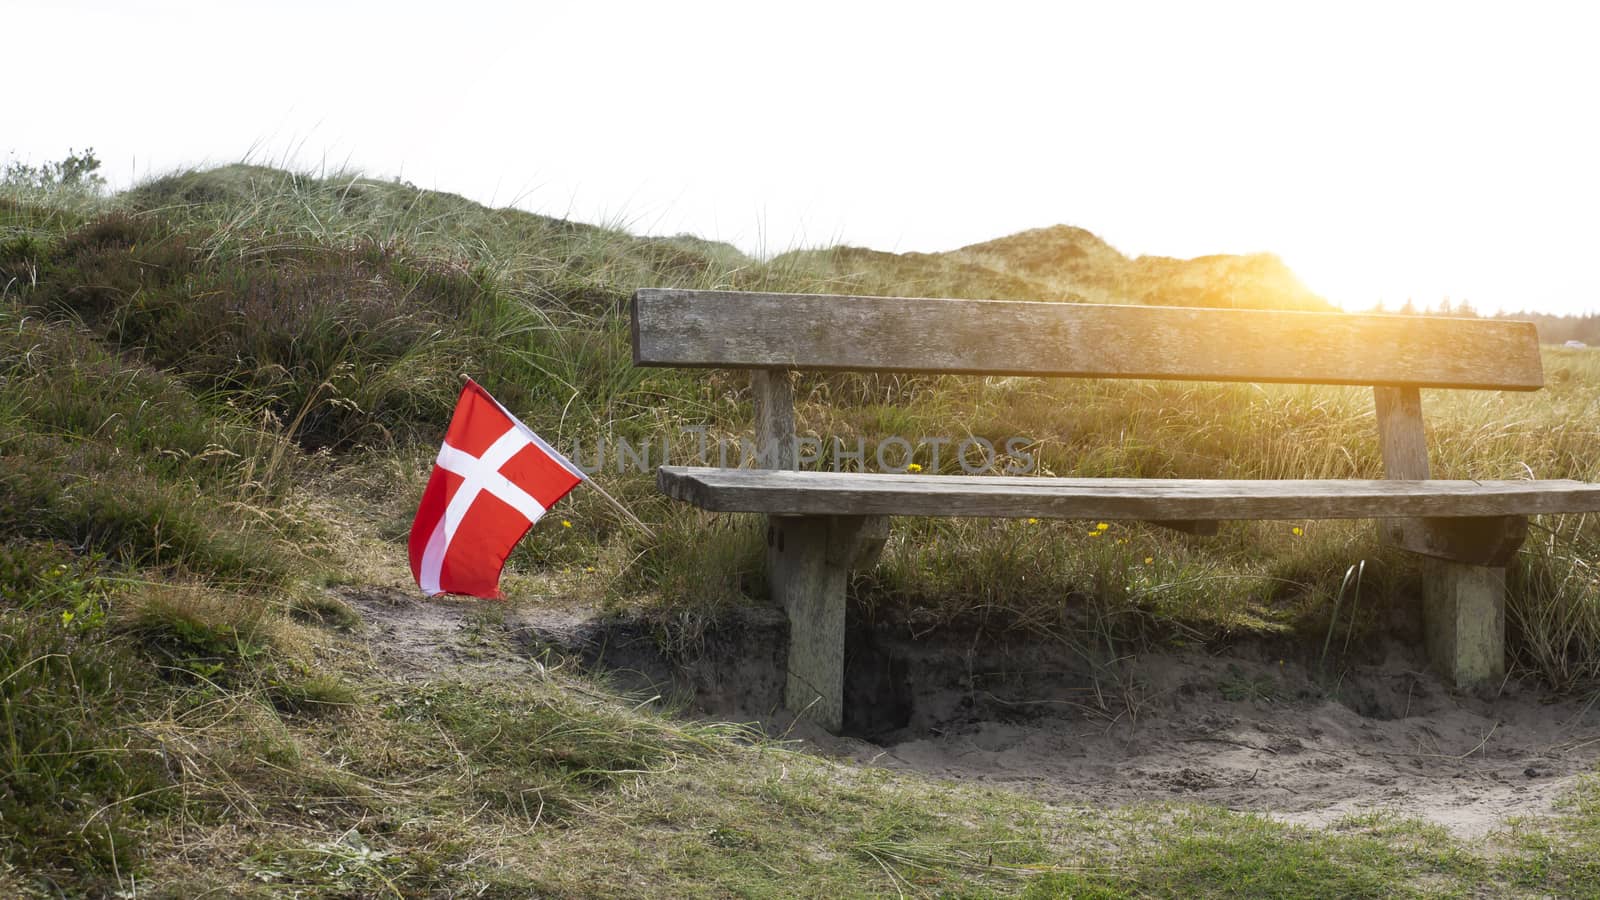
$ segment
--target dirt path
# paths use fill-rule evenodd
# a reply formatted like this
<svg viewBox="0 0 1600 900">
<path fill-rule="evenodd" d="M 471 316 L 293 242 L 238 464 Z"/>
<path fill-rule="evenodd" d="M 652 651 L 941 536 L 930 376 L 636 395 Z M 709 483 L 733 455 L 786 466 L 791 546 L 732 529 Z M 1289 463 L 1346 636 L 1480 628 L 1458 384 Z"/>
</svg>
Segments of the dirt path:
<svg viewBox="0 0 1600 900">
<path fill-rule="evenodd" d="M 1490 702 L 1452 696 L 1430 677 L 1400 668 L 1361 673 L 1366 683 L 1391 684 L 1403 709 L 1365 716 L 1343 703 L 1311 696 L 1239 696 L 1241 682 L 1292 688 L 1298 675 L 1236 660 L 1157 657 L 1139 660 L 1148 675 L 1146 698 L 1136 714 L 1102 717 L 1058 714 L 1048 702 L 1039 716 L 1023 721 L 979 721 L 883 747 L 855 747 L 851 756 L 864 762 L 951 779 L 1015 788 L 1054 801 L 1114 806 L 1158 799 L 1174 799 L 1266 813 L 1288 822 L 1327 825 L 1348 814 L 1381 811 L 1423 818 L 1466 838 L 1484 834 L 1514 816 L 1545 815 L 1580 774 L 1593 771 L 1600 752 L 1600 716 L 1576 703 L 1541 704 L 1536 698 L 1509 696 Z"/>
<path fill-rule="evenodd" d="M 626 623 L 603 623 L 587 611 L 463 602 L 425 602 L 406 592 L 383 588 L 343 588 L 337 593 L 363 616 L 375 664 L 399 677 L 423 679 L 478 674 L 514 677 L 561 655 L 625 672 L 624 683 L 665 694 L 710 716 L 762 721 L 769 731 L 803 740 L 819 751 L 877 766 L 1022 791 L 1052 802 L 1114 806 L 1157 800 L 1179 800 L 1259 812 L 1292 822 L 1324 826 L 1350 814 L 1382 810 L 1434 822 L 1465 838 L 1482 835 L 1514 817 L 1549 814 L 1556 800 L 1600 760 L 1600 704 L 1550 698 L 1510 684 L 1495 700 L 1455 695 L 1407 658 L 1347 672 L 1331 690 L 1296 665 L 1194 655 L 1148 655 L 1123 665 L 1129 675 L 1115 685 L 1088 681 L 1074 672 L 985 671 L 910 661 L 906 677 L 915 683 L 911 724 L 871 740 L 835 737 L 789 720 L 775 705 L 782 622 L 757 616 L 726 636 L 709 635 L 699 661 L 678 670 Z"/>
<path fill-rule="evenodd" d="M 502 603 L 450 598 L 424 600 L 414 591 L 372 585 L 339 587 L 332 593 L 357 611 L 365 623 L 364 634 L 375 665 L 387 675 L 413 681 L 474 675 L 516 677 L 542 664 L 540 648 L 533 643 L 536 634 L 560 638 L 570 630 L 574 642 L 593 615 L 583 610 L 534 609 Z"/>
</svg>

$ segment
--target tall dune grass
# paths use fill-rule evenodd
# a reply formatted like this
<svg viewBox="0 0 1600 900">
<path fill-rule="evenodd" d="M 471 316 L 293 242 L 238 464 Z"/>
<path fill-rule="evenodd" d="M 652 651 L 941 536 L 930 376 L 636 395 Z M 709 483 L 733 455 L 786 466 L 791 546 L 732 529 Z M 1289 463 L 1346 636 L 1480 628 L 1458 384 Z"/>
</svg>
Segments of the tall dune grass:
<svg viewBox="0 0 1600 900">
<path fill-rule="evenodd" d="M 540 432 L 568 450 L 648 440 L 677 462 L 693 459 L 699 443 L 750 432 L 748 383 L 739 373 L 643 369 L 632 366 L 624 301 L 639 286 L 1026 297 L 1026 284 L 966 263 L 847 251 L 784 254 L 764 262 L 695 238 L 645 238 L 342 173 L 312 177 L 249 165 L 159 178 L 113 198 L 0 190 L 0 739 L 10 735 L 10 768 L 0 774 L 0 856 L 88 894 L 121 887 L 143 841 L 179 843 L 231 816 L 316 831 L 310 811 L 403 836 L 412 821 L 534 831 L 542 817 L 577 818 L 596 797 L 627 794 L 632 776 L 709 747 L 701 738 L 573 702 L 552 680 L 507 701 L 515 716 L 454 691 L 362 697 L 327 668 L 337 657 L 317 627 L 353 620 L 319 585 L 372 567 L 341 536 L 359 522 L 388 539 L 378 552 L 397 570 L 414 503 L 464 372 L 474 375 Z M 1163 641 L 1203 642 L 1274 634 L 1314 658 L 1329 634 L 1403 635 L 1420 593 L 1415 560 L 1383 547 L 1367 522 L 1237 522 L 1204 539 L 1137 524 L 900 519 L 880 563 L 851 586 L 861 613 L 926 630 L 956 623 L 1056 638 L 1089 654 L 1115 656 Z M 804 375 L 797 414 L 802 434 L 872 444 L 891 436 L 1026 436 L 1044 474 L 1218 477 L 1376 477 L 1379 473 L 1371 390 L 1337 387 L 862 375 Z M 592 492 L 577 491 L 558 511 L 572 528 L 541 528 L 513 554 L 510 583 L 656 615 L 679 647 L 728 605 L 763 602 L 761 521 L 751 516 L 713 516 L 661 498 L 648 474 L 597 476 L 656 530 L 656 540 L 631 527 Z M 1433 472 L 1442 477 L 1600 479 L 1600 352 L 1546 351 L 1549 388 L 1536 394 L 1426 391 Z M 1599 538 L 1592 517 L 1541 518 L 1514 566 L 1508 615 L 1517 669 L 1563 688 L 1600 679 Z M 428 833 L 419 867 L 388 866 L 357 834 L 314 849 L 333 893 L 448 885 L 433 859 L 469 870 L 471 855 Z M 262 879 L 310 869 L 270 842 L 226 857 Z M 1366 561 L 1360 603 L 1336 602 L 1350 566 Z M 925 449 L 914 459 L 927 471 L 958 471 L 947 450 L 937 466 Z M 876 838 L 857 842 L 876 858 L 893 848 Z M 554 734 L 557 758 L 528 749 Z M 781 777 L 761 790 L 787 797 Z"/>
<path fill-rule="evenodd" d="M 667 440 L 673 459 L 691 459 L 698 439 L 683 428 L 703 425 L 712 440 L 745 432 L 750 416 L 744 381 L 736 374 L 640 369 L 631 365 L 624 302 L 638 286 L 994 296 L 1008 283 L 965 262 L 850 252 L 786 253 L 764 263 L 706 241 L 633 237 L 620 227 L 583 225 L 348 174 L 309 177 L 254 165 L 156 179 L 113 200 L 114 211 L 58 233 L 45 253 L 39 229 L 12 243 L 10 269 L 37 268 L 47 280 L 27 293 L 30 306 L 82 321 L 96 338 L 178 376 L 205 402 L 241 411 L 282 437 L 255 471 L 282 469 L 281 448 L 390 453 L 428 444 L 445 420 L 462 372 L 471 372 L 562 447 Z M 873 613 L 959 619 L 981 604 L 992 623 L 1067 625 L 1085 600 L 1126 611 L 1119 621 L 1159 623 L 1214 637 L 1255 629 L 1316 630 L 1347 566 L 1366 559 L 1381 573 L 1374 611 L 1415 605 L 1415 565 L 1378 544 L 1369 523 L 1234 523 L 1209 541 L 1130 524 L 1095 534 L 1075 523 L 899 521 L 881 565 L 856 586 Z M 1255 478 L 1377 477 L 1380 470 L 1370 389 L 1123 381 L 831 375 L 802 378 L 799 419 L 803 434 L 871 445 L 889 436 L 1025 437 L 1045 474 Z M 1460 478 L 1597 477 L 1600 363 L 1583 351 L 1546 353 L 1550 387 L 1536 394 L 1431 391 L 1424 394 L 1434 475 Z M 760 558 L 744 550 L 708 560 L 696 535 L 718 525 L 657 495 L 648 476 L 603 474 L 612 490 L 674 537 L 653 544 L 595 504 L 574 498 L 580 528 L 558 552 L 534 546 L 513 559 L 533 572 L 556 561 L 614 570 L 610 602 L 660 609 L 680 621 L 699 621 L 724 603 L 748 602 Z M 1576 612 L 1594 604 L 1595 584 L 1580 564 L 1593 528 L 1586 521 L 1542 521 L 1519 559 L 1511 610 L 1516 658 L 1554 683 L 1569 685 L 1600 675 L 1588 628 L 1552 624 L 1552 610 Z M 13 199 L 12 223 L 42 221 L 36 200 Z"/>
</svg>

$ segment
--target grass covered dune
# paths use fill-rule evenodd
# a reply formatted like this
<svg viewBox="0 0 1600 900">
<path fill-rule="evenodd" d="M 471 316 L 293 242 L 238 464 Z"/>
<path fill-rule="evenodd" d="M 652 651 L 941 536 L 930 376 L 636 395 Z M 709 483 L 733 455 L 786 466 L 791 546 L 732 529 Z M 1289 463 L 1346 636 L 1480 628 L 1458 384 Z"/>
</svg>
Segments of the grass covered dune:
<svg viewBox="0 0 1600 900">
<path fill-rule="evenodd" d="M 1113 811 L 1074 807 L 825 761 L 740 727 L 689 723 L 622 698 L 558 658 L 526 659 L 485 606 L 473 639 L 504 666 L 418 678 L 376 662 L 359 616 L 329 588 L 405 584 L 403 537 L 463 371 L 472 373 L 558 447 L 669 442 L 674 458 L 693 457 L 698 434 L 731 439 L 750 430 L 747 385 L 735 374 L 633 368 L 624 303 L 638 286 L 1098 301 L 1318 305 L 1271 257 L 1130 261 L 1080 229 L 1045 229 L 946 254 L 881 254 L 849 248 L 790 252 L 762 262 L 696 237 L 652 238 L 475 203 L 398 183 L 236 166 L 160 178 L 120 194 L 13 181 L 0 188 L 0 816 L 0 891 L 9 895 L 606 896 L 1229 896 L 1547 895 L 1600 893 L 1600 781 L 1582 786 L 1555 817 L 1517 823 L 1470 844 L 1416 820 L 1362 815 L 1316 830 L 1214 808 L 1156 803 Z M 1032 634 L 1094 655 L 1265 638 L 1330 673 L 1414 625 L 1418 573 L 1408 557 L 1380 548 L 1367 523 L 1233 523 L 1204 541 L 1141 526 L 1062 522 L 899 520 L 879 565 L 852 586 L 863 617 Z M 1374 477 L 1380 472 L 1370 391 L 1355 388 L 908 377 L 806 376 L 797 415 L 806 434 L 868 444 L 896 435 L 1027 436 L 1041 470 L 1051 474 L 1217 477 Z M 595 604 L 655 623 L 663 642 L 684 649 L 724 610 L 760 602 L 760 522 L 703 515 L 657 496 L 649 476 L 606 474 L 607 486 L 658 531 L 652 541 L 581 490 L 561 510 L 571 527 L 538 528 L 511 559 L 507 596 Z M 1435 474 L 1449 478 L 1600 477 L 1600 353 L 1550 349 L 1541 393 L 1426 392 Z M 1508 617 L 1514 676 L 1565 693 L 1593 690 L 1600 673 L 1595 524 L 1578 516 L 1538 521 L 1513 568 Z M 1360 593 L 1335 604 L 1349 568 L 1365 561 Z M 960 471 L 957 461 L 920 450 L 923 470 Z"/>
</svg>

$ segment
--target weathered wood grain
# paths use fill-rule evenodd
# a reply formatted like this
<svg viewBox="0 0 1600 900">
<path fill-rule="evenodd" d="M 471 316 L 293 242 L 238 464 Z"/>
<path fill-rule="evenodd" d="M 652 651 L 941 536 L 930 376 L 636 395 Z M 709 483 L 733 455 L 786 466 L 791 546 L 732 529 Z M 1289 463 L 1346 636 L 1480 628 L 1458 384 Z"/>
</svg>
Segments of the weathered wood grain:
<svg viewBox="0 0 1600 900">
<path fill-rule="evenodd" d="M 1414 387 L 1381 387 L 1374 388 L 1374 397 L 1379 443 L 1386 479 L 1420 480 L 1429 478 L 1429 462 L 1426 444 L 1425 427 L 1421 407 L 1420 392 Z"/>
<path fill-rule="evenodd" d="M 1380 534 L 1392 544 L 1427 557 L 1423 562 L 1423 631 L 1430 661 L 1456 687 L 1491 684 L 1504 674 L 1504 631 L 1505 567 L 1527 536 L 1527 520 L 1522 514 L 1484 518 L 1395 518 L 1379 523 Z M 1387 479 L 1428 479 L 1430 470 L 1420 395 L 1416 387 L 1375 387 L 1375 407 L 1380 448 Z"/>
<path fill-rule="evenodd" d="M 757 369 L 750 374 L 754 407 L 757 451 L 761 468 L 792 470 L 798 468 L 798 457 L 795 439 L 795 430 L 792 372 L 780 369 Z"/>
<path fill-rule="evenodd" d="M 1513 558 L 1526 537 L 1527 521 L 1522 515 L 1472 519 L 1392 518 L 1379 521 L 1379 533 L 1384 540 L 1403 549 L 1437 559 L 1477 565 L 1503 566 Z M 1415 388 L 1380 387 L 1374 390 L 1379 443 L 1386 479 L 1426 480 L 1430 473 L 1424 421 L 1419 391 Z M 1441 569 L 1436 577 L 1448 577 Z"/>
<path fill-rule="evenodd" d="M 773 599 L 786 611 L 790 624 L 786 669 L 785 705 L 794 713 L 813 719 L 830 732 L 837 732 L 842 726 L 847 579 L 867 532 L 876 527 L 874 519 L 843 516 L 773 517 L 770 521 L 770 574 Z"/>
<path fill-rule="evenodd" d="M 1513 559 L 1527 537 L 1528 519 L 1524 516 L 1500 516 L 1479 518 L 1461 517 L 1400 520 L 1406 522 L 1396 545 L 1408 551 L 1435 559 L 1479 566 L 1505 566 Z"/>
<path fill-rule="evenodd" d="M 1500 566 L 1478 566 L 1428 560 L 1430 571 L 1424 572 L 1423 591 L 1424 639 L 1431 665 L 1445 676 L 1448 683 L 1457 688 L 1497 689 L 1502 686 L 1505 672 L 1505 615 L 1506 569 Z"/>
<path fill-rule="evenodd" d="M 1428 479 L 1430 472 L 1424 421 L 1419 390 L 1414 387 L 1374 387 L 1375 414 L 1380 452 L 1386 479 L 1417 480 Z M 1442 542 L 1431 541 L 1429 524 L 1419 519 L 1391 518 L 1378 523 L 1379 535 L 1389 543 L 1418 552 Z"/>
<path fill-rule="evenodd" d="M 632 314 L 635 364 L 658 366 L 932 372 L 1535 390 L 1544 383 L 1537 341 L 1532 323 L 1427 317 L 1051 303 L 644 289 L 634 293 Z"/>
<path fill-rule="evenodd" d="M 1526 481 L 1388 480 L 1190 480 L 1186 479 L 982 477 L 674 467 L 658 469 L 658 487 L 667 495 L 711 511 L 759 512 L 780 515 L 889 515 L 1187 520 L 1430 517 L 1497 517 L 1600 510 L 1600 484 L 1563 480 Z"/>
</svg>

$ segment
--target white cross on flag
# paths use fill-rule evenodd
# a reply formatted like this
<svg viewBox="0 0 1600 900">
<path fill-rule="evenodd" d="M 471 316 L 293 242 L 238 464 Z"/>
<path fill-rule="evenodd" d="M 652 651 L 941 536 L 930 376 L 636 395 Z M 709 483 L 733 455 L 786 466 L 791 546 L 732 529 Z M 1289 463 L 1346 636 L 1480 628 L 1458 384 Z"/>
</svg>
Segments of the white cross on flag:
<svg viewBox="0 0 1600 900">
<path fill-rule="evenodd" d="M 513 547 L 548 509 L 585 478 L 584 473 L 498 403 L 487 391 L 469 379 L 462 392 L 411 529 L 409 544 L 410 567 L 419 586 L 429 597 L 443 592 L 498 599 L 500 572 Z"/>
</svg>

